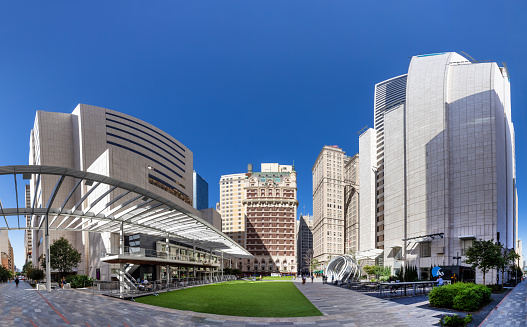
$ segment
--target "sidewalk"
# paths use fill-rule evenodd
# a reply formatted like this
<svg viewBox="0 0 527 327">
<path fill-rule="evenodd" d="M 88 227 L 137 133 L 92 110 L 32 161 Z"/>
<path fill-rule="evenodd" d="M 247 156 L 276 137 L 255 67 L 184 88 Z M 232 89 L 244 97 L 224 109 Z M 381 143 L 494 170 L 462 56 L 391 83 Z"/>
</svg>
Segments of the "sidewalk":
<svg viewBox="0 0 527 327">
<path fill-rule="evenodd" d="M 489 314 L 487 318 L 480 326 L 485 327 L 512 326 L 527 326 L 527 282 L 523 281 L 514 288 L 503 300 L 496 309 L 495 309 Z"/>
<path fill-rule="evenodd" d="M 436 309 L 433 310 L 421 307 L 424 303 L 419 302 L 410 304 L 400 304 L 396 302 L 384 299 L 381 299 L 328 284 L 322 284 L 321 277 L 313 283 L 309 280 L 303 285 L 299 279 L 295 280 L 297 288 L 325 315 L 339 317 L 338 322 L 345 326 L 413 326 L 417 327 L 430 326 L 439 326 L 438 322 L 441 316 L 449 312 Z"/>
</svg>

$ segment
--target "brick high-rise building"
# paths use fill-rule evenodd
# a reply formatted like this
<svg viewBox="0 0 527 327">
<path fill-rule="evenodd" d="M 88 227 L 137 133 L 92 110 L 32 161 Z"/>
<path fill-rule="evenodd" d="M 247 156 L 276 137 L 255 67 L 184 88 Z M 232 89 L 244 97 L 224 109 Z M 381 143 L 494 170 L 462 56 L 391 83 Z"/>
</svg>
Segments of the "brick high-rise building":
<svg viewBox="0 0 527 327">
<path fill-rule="evenodd" d="M 7 230 L 2 230 L 0 233 L 0 264 L 9 270 L 15 273 L 14 255 L 12 246 L 9 239 Z"/>
<path fill-rule="evenodd" d="M 297 274 L 295 234 L 295 222 L 298 207 L 296 173 L 293 166 L 274 163 L 262 163 L 260 172 L 253 172 L 250 164 L 245 182 L 245 189 L 246 197 L 243 201 L 247 218 L 246 241 L 247 239 L 246 249 L 256 257 L 253 259 L 245 259 L 242 264 L 242 271 L 253 273 L 266 274 L 274 272 Z"/>
</svg>

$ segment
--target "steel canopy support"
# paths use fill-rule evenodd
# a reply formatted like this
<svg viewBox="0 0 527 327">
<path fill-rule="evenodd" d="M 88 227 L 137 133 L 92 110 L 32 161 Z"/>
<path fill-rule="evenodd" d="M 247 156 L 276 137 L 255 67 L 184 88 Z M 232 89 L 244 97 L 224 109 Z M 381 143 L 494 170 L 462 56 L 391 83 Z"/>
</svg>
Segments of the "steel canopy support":
<svg viewBox="0 0 527 327">
<path fill-rule="evenodd" d="M 45 247 L 46 277 L 46 288 L 47 292 L 51 293 L 51 279 L 50 258 L 50 250 L 49 229 L 49 222 L 48 215 L 46 215 L 45 218 Z"/>
<path fill-rule="evenodd" d="M 169 234 L 167 234 L 166 239 L 166 254 L 167 260 L 170 260 L 170 251 L 169 238 Z M 167 290 L 169 290 L 170 276 L 170 266 L 168 263 L 166 266 L 167 288 Z"/>
<path fill-rule="evenodd" d="M 120 290 L 121 296 L 123 295 L 125 290 L 124 285 L 124 265 L 122 262 L 120 265 L 119 277 L 120 285 Z M 120 235 L 119 233 L 120 239 L 120 245 L 119 254 L 122 255 L 124 254 L 124 224 L 125 223 L 121 222 L 120 231 Z"/>
</svg>

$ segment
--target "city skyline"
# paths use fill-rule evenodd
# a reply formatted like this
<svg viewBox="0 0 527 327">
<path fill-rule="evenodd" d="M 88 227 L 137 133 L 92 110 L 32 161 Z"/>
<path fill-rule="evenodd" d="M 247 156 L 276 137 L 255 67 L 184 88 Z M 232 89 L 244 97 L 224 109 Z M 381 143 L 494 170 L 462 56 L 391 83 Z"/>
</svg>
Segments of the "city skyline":
<svg viewBox="0 0 527 327">
<path fill-rule="evenodd" d="M 520 17 L 526 5 L 500 7 L 502 14 L 497 18 L 494 1 L 487 6 L 479 0 L 477 7 L 470 3 L 458 4 L 385 3 L 381 12 L 376 4 L 318 4 L 313 2 L 254 4 L 227 2 L 205 6 L 185 3 L 133 4 L 127 7 L 124 3 L 102 4 L 95 8 L 74 3 L 67 6 L 7 4 L 0 13 L 4 48 L 1 65 L 3 78 L 0 90 L 0 106 L 6 123 L 0 133 L 1 165 L 28 164 L 29 136 L 37 110 L 68 113 L 80 102 L 115 110 L 138 118 L 162 129 L 188 146 L 194 154 L 194 169 L 209 183 L 209 208 L 219 201 L 219 181 L 221 175 L 245 171 L 248 163 L 276 162 L 292 165 L 294 161 L 298 177 L 299 214 L 313 214 L 311 168 L 323 145 L 337 145 L 351 155 L 358 152 L 358 131 L 365 126 L 373 127 L 373 97 L 375 84 L 407 72 L 409 56 L 448 51 L 464 51 L 477 59 L 487 59 L 507 63 L 511 76 L 512 117 L 516 127 L 520 240 L 527 237 L 522 216 L 522 195 L 526 179 L 521 167 L 526 155 L 520 148 L 527 136 L 523 130 L 527 118 L 523 112 L 527 99 L 521 90 L 526 89 L 527 64 L 522 57 L 525 47 L 520 41 L 526 23 Z M 23 231 L 11 231 L 10 236 L 17 268 L 21 268 L 24 260 Z M 12 181 L 0 179 L 0 199 L 5 206 L 14 202 Z M 499 20 L 502 24 L 499 29 L 488 21 Z M 291 125 L 277 134 L 277 125 Z"/>
</svg>

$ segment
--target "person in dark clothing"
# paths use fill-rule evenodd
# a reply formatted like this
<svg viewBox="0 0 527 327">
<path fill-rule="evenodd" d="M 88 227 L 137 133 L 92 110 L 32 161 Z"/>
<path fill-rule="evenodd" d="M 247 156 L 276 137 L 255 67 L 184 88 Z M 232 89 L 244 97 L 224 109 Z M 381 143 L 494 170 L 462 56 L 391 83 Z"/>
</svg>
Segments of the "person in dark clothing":
<svg viewBox="0 0 527 327">
<path fill-rule="evenodd" d="M 16 288 L 17 286 L 18 288 L 19 282 L 19 280 L 18 275 L 15 279 Z"/>
</svg>

